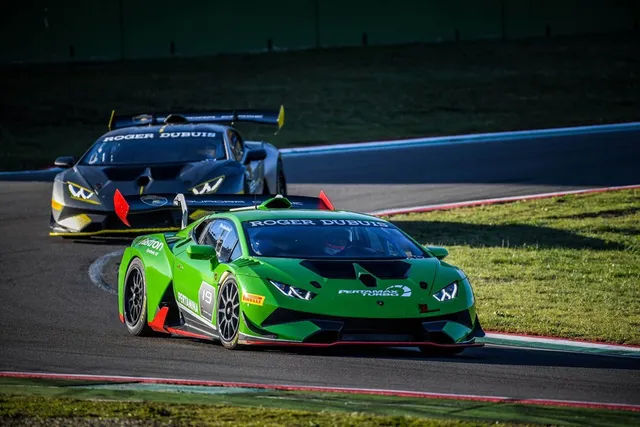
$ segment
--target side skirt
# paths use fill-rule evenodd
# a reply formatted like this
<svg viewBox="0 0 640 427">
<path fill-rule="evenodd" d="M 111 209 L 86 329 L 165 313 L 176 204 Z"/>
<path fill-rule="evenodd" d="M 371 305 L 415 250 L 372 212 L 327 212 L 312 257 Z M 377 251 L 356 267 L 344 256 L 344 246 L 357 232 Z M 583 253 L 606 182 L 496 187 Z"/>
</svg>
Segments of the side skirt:
<svg viewBox="0 0 640 427">
<path fill-rule="evenodd" d="M 203 339 L 214 340 L 218 339 L 217 331 L 214 330 L 212 325 L 208 325 L 202 320 L 185 310 L 179 309 L 184 323 L 180 326 L 169 328 L 176 333 L 188 336 L 192 336 Z"/>
<path fill-rule="evenodd" d="M 218 339 L 218 335 L 213 325 L 209 325 L 203 320 L 186 310 L 180 308 L 173 298 L 172 286 L 169 286 L 167 291 L 163 297 L 162 306 L 157 313 L 153 321 L 148 324 L 156 332 L 179 335 L 187 337 L 208 340 L 214 340 Z"/>
</svg>

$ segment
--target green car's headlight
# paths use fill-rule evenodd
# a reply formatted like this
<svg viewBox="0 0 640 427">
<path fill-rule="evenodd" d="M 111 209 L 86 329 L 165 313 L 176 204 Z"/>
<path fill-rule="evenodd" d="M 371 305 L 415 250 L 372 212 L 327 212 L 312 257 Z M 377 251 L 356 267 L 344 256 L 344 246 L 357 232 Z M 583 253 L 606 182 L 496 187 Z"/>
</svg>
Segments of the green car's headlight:
<svg viewBox="0 0 640 427">
<path fill-rule="evenodd" d="M 457 297 L 458 291 L 458 286 L 457 282 L 453 282 L 433 295 L 434 298 L 440 302 L 450 300 Z"/>
<path fill-rule="evenodd" d="M 288 285 L 277 281 L 269 280 L 272 285 L 277 288 L 280 292 L 289 297 L 306 300 L 310 300 L 314 298 L 317 294 L 310 291 Z"/>
<path fill-rule="evenodd" d="M 99 201 L 97 199 L 97 195 L 93 191 L 86 188 L 75 183 L 67 182 L 67 187 L 69 192 L 72 199 L 94 204 L 99 204 Z"/>
<path fill-rule="evenodd" d="M 199 184 L 190 189 L 194 195 L 208 194 L 215 193 L 218 189 L 224 180 L 224 176 L 221 176 Z"/>
</svg>

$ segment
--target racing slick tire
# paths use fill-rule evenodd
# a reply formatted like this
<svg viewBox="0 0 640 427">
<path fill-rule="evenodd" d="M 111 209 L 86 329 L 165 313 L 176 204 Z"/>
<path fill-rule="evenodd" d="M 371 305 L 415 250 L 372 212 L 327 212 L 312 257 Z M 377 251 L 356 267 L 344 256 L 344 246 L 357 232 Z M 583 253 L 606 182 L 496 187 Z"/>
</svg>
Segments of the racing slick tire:
<svg viewBox="0 0 640 427">
<path fill-rule="evenodd" d="M 141 336 L 150 336 L 155 335 L 152 329 L 148 326 L 147 319 L 147 307 L 146 282 L 143 264 L 139 258 L 134 258 L 128 267 L 125 278 L 124 291 L 124 317 L 126 328 L 132 335 Z"/>
<path fill-rule="evenodd" d="M 287 187 L 282 160 L 279 159 L 277 165 L 275 189 L 270 189 L 267 183 L 266 178 L 264 179 L 263 194 L 268 195 L 270 194 L 277 195 L 279 194 L 285 196 L 287 195 Z"/>
<path fill-rule="evenodd" d="M 239 291 L 235 277 L 229 275 L 220 287 L 218 295 L 216 321 L 218 326 L 219 338 L 224 347 L 231 350 L 236 348 L 239 340 L 240 318 L 240 310 Z"/>
<path fill-rule="evenodd" d="M 284 169 L 282 164 L 282 160 L 278 159 L 277 174 L 276 189 L 275 194 L 280 194 L 286 197 L 287 193 L 286 178 L 285 179 Z"/>
</svg>

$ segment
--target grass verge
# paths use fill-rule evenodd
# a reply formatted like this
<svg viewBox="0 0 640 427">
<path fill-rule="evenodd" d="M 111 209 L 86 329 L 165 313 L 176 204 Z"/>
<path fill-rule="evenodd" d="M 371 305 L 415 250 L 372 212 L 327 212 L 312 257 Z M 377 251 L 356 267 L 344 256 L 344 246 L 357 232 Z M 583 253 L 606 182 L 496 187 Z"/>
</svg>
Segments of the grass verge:
<svg viewBox="0 0 640 427">
<path fill-rule="evenodd" d="M 391 218 L 395 224 L 415 236 L 422 243 L 446 246 L 451 253 L 446 261 L 462 268 L 469 276 L 475 291 L 481 323 L 487 330 L 593 340 L 640 345 L 640 190 L 625 190 L 585 195 L 578 195 L 416 214 L 400 215 Z"/>
<path fill-rule="evenodd" d="M 635 412 L 499 403 L 501 404 L 444 399 L 428 399 L 351 395 L 327 393 L 281 392 L 266 390 L 206 394 L 197 387 L 181 387 L 178 393 L 167 386 L 144 391 L 136 390 L 133 383 L 130 390 L 110 390 L 104 387 L 110 384 L 89 382 L 38 380 L 0 378 L 0 421 L 4 426 L 21 420 L 25 423 L 39 420 L 42 425 L 49 425 L 57 420 L 66 425 L 83 425 L 100 421 L 104 424 L 134 425 L 161 424 L 182 425 L 284 425 L 381 426 L 468 426 L 503 425 L 580 425 L 605 426 L 630 425 L 639 415 Z"/>
<path fill-rule="evenodd" d="M 638 120 L 640 101 L 640 64 L 637 60 L 640 38 L 633 35 L 618 35 L 506 41 L 487 41 L 380 47 L 351 48 L 255 55 L 228 55 L 197 59 L 170 59 L 105 63 L 16 66 L 0 68 L 0 170 L 32 169 L 52 164 L 55 157 L 68 154 L 78 156 L 106 130 L 111 109 L 122 112 L 228 108 L 276 108 L 283 102 L 287 112 L 287 122 L 280 135 L 268 139 L 281 147 L 300 146 L 340 142 L 607 123 Z"/>
</svg>

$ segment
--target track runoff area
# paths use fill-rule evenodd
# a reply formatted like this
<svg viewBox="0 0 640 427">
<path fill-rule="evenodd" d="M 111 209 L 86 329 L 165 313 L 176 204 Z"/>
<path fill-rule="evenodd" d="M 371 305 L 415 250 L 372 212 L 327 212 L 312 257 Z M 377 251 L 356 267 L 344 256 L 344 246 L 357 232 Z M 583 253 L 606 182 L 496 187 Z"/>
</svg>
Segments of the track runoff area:
<svg viewBox="0 0 640 427">
<path fill-rule="evenodd" d="M 144 377 L 62 374 L 53 373 L 6 371 L 0 373 L 2 377 L 59 379 L 70 379 L 112 382 L 132 382 L 207 386 L 216 387 L 244 387 L 283 390 L 368 394 L 431 398 L 445 398 L 492 402 L 503 402 L 590 408 L 601 408 L 634 411 L 640 411 L 640 405 L 545 399 L 514 399 L 509 397 L 459 394 L 448 394 L 395 390 L 335 387 L 304 386 L 277 384 L 244 383 Z M 348 154 L 387 150 L 393 151 L 431 146 L 455 146 L 463 144 L 479 144 L 495 142 L 507 142 L 514 145 L 534 139 L 549 138 L 561 138 L 569 136 L 604 136 L 611 133 L 640 131 L 640 122 L 627 124 L 558 129 L 449 137 L 386 141 L 356 144 L 346 144 L 283 150 L 285 161 L 290 158 L 300 159 L 341 153 Z M 615 345 L 545 337 L 538 337 L 488 332 L 484 342 L 490 345 L 524 347 L 542 350 L 574 351 L 622 357 L 640 357 L 640 347 Z M 371 214 L 382 216 L 492 204 L 509 202 L 526 199 L 533 199 L 625 189 L 640 188 L 640 185 L 615 185 L 564 191 L 558 191 L 502 197 L 492 197 L 467 201 L 370 210 Z M 114 288 L 103 280 L 103 269 L 109 258 L 118 256 L 121 251 L 115 251 L 102 256 L 93 263 L 89 270 L 91 281 L 105 291 L 115 293 Z"/>
</svg>

